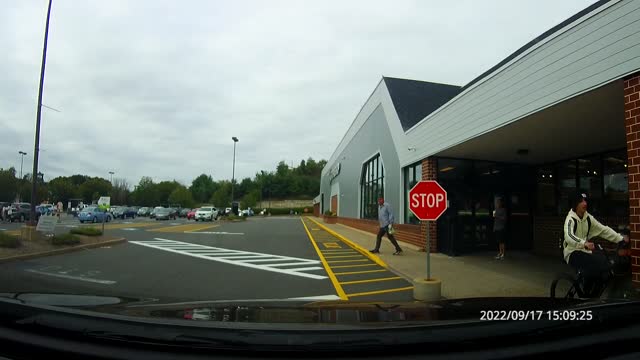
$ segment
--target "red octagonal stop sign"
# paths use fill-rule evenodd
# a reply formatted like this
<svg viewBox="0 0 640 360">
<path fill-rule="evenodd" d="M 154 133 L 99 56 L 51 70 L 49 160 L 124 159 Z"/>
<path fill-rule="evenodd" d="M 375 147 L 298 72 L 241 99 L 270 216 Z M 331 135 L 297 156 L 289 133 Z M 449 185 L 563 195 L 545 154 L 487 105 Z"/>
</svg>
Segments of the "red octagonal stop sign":
<svg viewBox="0 0 640 360">
<path fill-rule="evenodd" d="M 435 181 L 420 181 L 409 191 L 409 208 L 419 220 L 428 221 L 435 221 L 442 215 L 447 208 L 447 192 Z"/>
</svg>

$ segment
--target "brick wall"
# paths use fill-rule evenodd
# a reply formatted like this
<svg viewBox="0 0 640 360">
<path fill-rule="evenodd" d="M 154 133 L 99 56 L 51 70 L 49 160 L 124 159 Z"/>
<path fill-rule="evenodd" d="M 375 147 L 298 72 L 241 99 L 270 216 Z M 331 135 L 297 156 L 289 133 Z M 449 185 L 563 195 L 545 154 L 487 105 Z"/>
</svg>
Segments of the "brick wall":
<svg viewBox="0 0 640 360">
<path fill-rule="evenodd" d="M 314 216 L 319 217 L 320 215 L 320 204 L 318 203 L 313 205 L 313 212 Z"/>
<path fill-rule="evenodd" d="M 396 234 L 393 234 L 397 240 L 421 247 L 425 247 L 425 239 L 421 233 L 420 225 L 402 224 L 395 224 Z M 337 222 L 351 227 L 375 234 L 377 234 L 379 227 L 378 222 L 374 220 L 338 217 Z"/>
<path fill-rule="evenodd" d="M 625 121 L 628 157 L 628 170 L 630 219 L 632 267 L 632 280 L 636 288 L 640 287 L 640 156 L 639 152 L 640 148 L 640 73 L 637 73 L 624 79 L 624 99 Z"/>
<path fill-rule="evenodd" d="M 427 228 L 429 228 L 430 236 L 430 252 L 437 252 L 437 222 L 430 222 L 428 227 L 426 222 L 421 222 L 420 229 L 421 234 L 422 238 L 422 246 L 425 247 L 426 245 L 426 236 Z M 437 180 L 437 162 L 435 158 L 428 158 L 422 160 L 422 180 Z"/>
<path fill-rule="evenodd" d="M 535 216 L 533 227 L 534 231 L 533 238 L 533 253 L 538 255 L 554 257 L 562 256 L 562 251 L 559 247 L 558 239 L 563 236 L 563 227 L 565 216 Z M 621 217 L 597 217 L 598 221 L 605 225 L 612 227 L 615 231 L 620 231 L 619 225 L 628 224 L 629 219 Z M 593 239 L 601 243 L 604 247 L 611 248 L 616 246 L 604 240 Z"/>
</svg>

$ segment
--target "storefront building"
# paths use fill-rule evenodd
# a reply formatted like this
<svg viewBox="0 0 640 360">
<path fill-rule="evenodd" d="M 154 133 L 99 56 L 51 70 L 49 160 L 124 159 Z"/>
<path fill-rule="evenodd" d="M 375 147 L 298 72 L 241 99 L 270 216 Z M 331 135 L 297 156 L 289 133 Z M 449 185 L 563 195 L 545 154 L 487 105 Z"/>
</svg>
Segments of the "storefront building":
<svg viewBox="0 0 640 360">
<path fill-rule="evenodd" d="M 338 214 L 338 222 L 373 232 L 377 226 L 377 196 L 384 196 L 395 210 L 399 239 L 424 247 L 427 226 L 414 218 L 408 208 L 407 193 L 418 180 L 437 179 L 449 194 L 449 208 L 437 222 L 429 226 L 432 250 L 452 255 L 495 249 L 492 233 L 492 215 L 497 198 L 502 198 L 508 213 L 508 247 L 547 256 L 562 256 L 558 244 L 562 223 L 570 206 L 569 198 L 578 188 L 590 194 L 589 211 L 601 221 L 617 230 L 631 229 L 634 281 L 640 282 L 639 242 L 640 238 L 640 135 L 640 0 L 628 1 L 599 1 L 538 37 L 468 84 L 459 86 L 384 77 L 364 104 L 323 170 L 320 193 L 316 199 L 318 214 L 330 210 Z"/>
</svg>

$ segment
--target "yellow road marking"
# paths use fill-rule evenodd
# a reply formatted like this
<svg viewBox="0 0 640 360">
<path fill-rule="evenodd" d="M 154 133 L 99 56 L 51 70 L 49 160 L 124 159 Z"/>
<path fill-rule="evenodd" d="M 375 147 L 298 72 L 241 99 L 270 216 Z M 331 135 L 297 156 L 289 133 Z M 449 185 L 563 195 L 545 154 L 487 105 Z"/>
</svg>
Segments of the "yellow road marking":
<svg viewBox="0 0 640 360">
<path fill-rule="evenodd" d="M 361 260 L 340 260 L 332 261 L 328 261 L 328 263 L 337 263 L 352 262 L 356 262 L 369 261 L 369 259 L 365 259 Z"/>
<path fill-rule="evenodd" d="M 385 272 L 389 271 L 385 269 L 381 269 L 379 270 L 369 270 L 361 271 L 345 272 L 335 273 L 335 275 L 347 275 L 361 274 L 370 273 L 381 272 Z"/>
<path fill-rule="evenodd" d="M 348 298 L 337 279 L 320 250 L 305 223 L 301 217 L 301 220 L 310 240 L 318 255 L 337 293 L 341 300 L 348 300 Z"/>
<path fill-rule="evenodd" d="M 7 230 L 9 231 L 4 231 L 4 233 L 10 235 L 14 236 L 22 234 L 20 230 Z"/>
<path fill-rule="evenodd" d="M 409 290 L 413 290 L 413 286 L 409 287 L 407 287 L 391 289 L 375 291 L 367 292 L 356 293 L 352 294 L 348 294 L 348 296 L 353 297 L 354 297 L 379 294 L 397 292 Z"/>
<path fill-rule="evenodd" d="M 342 249 L 342 247 L 336 242 L 322 242 L 323 246 L 328 249 L 336 248 L 338 249 Z"/>
<path fill-rule="evenodd" d="M 365 265 L 360 264 L 358 265 L 348 265 L 334 266 L 331 268 L 345 268 L 358 267 L 373 266 L 377 266 L 377 264 L 363 264 Z"/>
<path fill-rule="evenodd" d="M 376 263 L 384 268 L 388 267 L 379 257 L 375 256 L 365 249 L 332 230 L 313 219 L 309 218 L 309 220 L 316 224 L 316 225 L 347 244 L 349 246 L 361 253 Z"/>
<path fill-rule="evenodd" d="M 126 224 L 122 223 L 114 224 L 105 224 L 105 229 L 115 229 L 126 228 L 145 227 L 152 226 L 156 224 L 157 223 L 145 222 L 143 223 L 132 223 Z M 84 224 L 80 226 L 89 227 L 93 227 L 100 228 L 102 227 L 102 223 L 92 223 L 88 224 Z"/>
<path fill-rule="evenodd" d="M 190 229 L 190 230 L 184 232 L 193 232 L 202 230 L 212 228 L 218 227 L 221 225 L 206 225 L 204 226 L 198 227 Z"/>
<path fill-rule="evenodd" d="M 402 277 L 396 277 L 398 276 L 394 277 L 382 278 L 363 280 L 352 281 L 342 282 L 339 284 L 343 285 L 358 284 L 365 283 L 378 282 L 389 281 L 393 280 L 402 279 Z"/>
<path fill-rule="evenodd" d="M 339 250 L 321 250 L 323 253 L 330 254 L 350 253 L 358 253 L 358 252 L 352 249 L 343 249 Z"/>
<path fill-rule="evenodd" d="M 356 257 L 359 258 L 363 256 L 359 254 L 355 255 L 351 255 L 341 256 L 336 256 L 326 257 L 326 259 L 330 259 L 343 258 L 352 258 Z"/>
<path fill-rule="evenodd" d="M 203 229 L 202 225 L 190 224 L 183 224 L 185 225 L 170 226 L 158 228 L 150 229 L 146 231 L 157 232 L 176 232 L 193 231 L 197 229 Z M 213 224 L 208 224 L 205 228 L 208 227 L 218 226 Z"/>
</svg>

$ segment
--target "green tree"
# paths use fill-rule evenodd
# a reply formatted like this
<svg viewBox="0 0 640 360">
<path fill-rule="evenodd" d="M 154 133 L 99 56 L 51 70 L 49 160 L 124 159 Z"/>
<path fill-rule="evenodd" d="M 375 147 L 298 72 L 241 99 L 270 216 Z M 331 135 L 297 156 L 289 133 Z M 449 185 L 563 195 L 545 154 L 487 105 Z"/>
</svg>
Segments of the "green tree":
<svg viewBox="0 0 640 360">
<path fill-rule="evenodd" d="M 110 196 L 111 196 L 111 204 L 116 205 L 125 205 L 129 204 L 129 200 L 130 194 L 129 185 L 125 179 L 117 178 L 114 179 Z"/>
<path fill-rule="evenodd" d="M 174 189 L 172 193 L 170 194 L 168 199 L 169 203 L 174 204 L 178 204 L 184 208 L 190 208 L 194 207 L 194 200 L 190 191 L 183 185 L 179 185 L 178 187 Z"/>
<path fill-rule="evenodd" d="M 157 186 L 150 177 L 144 176 L 136 187 L 132 194 L 132 200 L 136 205 L 153 207 L 154 206 L 158 206 L 160 202 L 160 198 L 159 193 Z"/>
<path fill-rule="evenodd" d="M 228 181 L 222 181 L 218 183 L 219 187 L 213 194 L 211 198 L 210 197 L 210 202 L 215 206 L 223 208 L 231 206 L 231 183 Z"/>
<path fill-rule="evenodd" d="M 217 187 L 210 175 L 202 174 L 193 180 L 191 185 L 189 189 L 192 194 L 194 200 L 198 202 L 203 203 L 209 200 L 217 188 Z"/>
<path fill-rule="evenodd" d="M 18 192 L 18 188 L 19 182 L 15 175 L 16 175 L 16 170 L 12 167 L 5 170 L 0 168 L 0 200 L 10 202 L 14 201 Z"/>
<path fill-rule="evenodd" d="M 76 193 L 77 187 L 73 183 L 68 177 L 58 177 L 49 181 L 48 185 L 52 200 L 55 203 L 59 201 L 66 205 L 70 198 L 71 199 L 76 197 Z"/>
<path fill-rule="evenodd" d="M 98 200 L 100 196 L 108 196 L 111 192 L 112 187 L 111 183 L 107 180 L 102 178 L 94 177 L 87 180 L 87 181 L 80 185 L 78 192 L 79 197 L 82 198 L 85 203 L 91 203 Z"/>
<path fill-rule="evenodd" d="M 244 195 L 241 201 L 241 207 L 243 208 L 247 208 L 249 207 L 254 208 L 259 200 L 260 200 L 260 194 L 259 190 L 255 189 Z"/>
<path fill-rule="evenodd" d="M 160 204 L 166 204 L 166 206 L 169 206 L 169 197 L 172 192 L 182 184 L 177 183 L 174 179 L 173 181 L 163 181 L 157 184 L 158 193 L 159 197 Z"/>
</svg>

